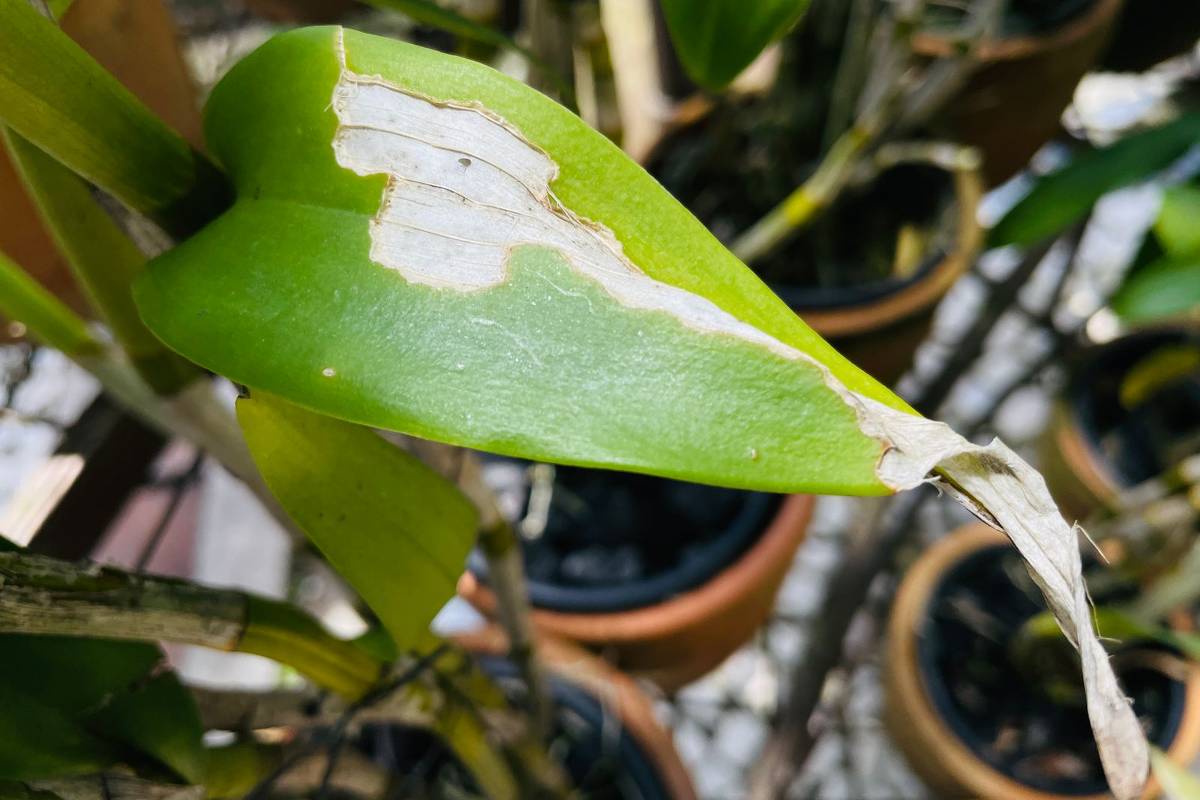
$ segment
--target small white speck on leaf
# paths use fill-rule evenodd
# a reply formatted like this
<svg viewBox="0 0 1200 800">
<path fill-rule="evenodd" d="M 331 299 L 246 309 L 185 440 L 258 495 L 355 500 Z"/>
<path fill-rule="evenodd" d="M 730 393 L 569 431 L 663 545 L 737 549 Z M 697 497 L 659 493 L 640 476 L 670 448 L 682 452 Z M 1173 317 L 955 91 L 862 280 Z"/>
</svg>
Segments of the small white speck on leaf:
<svg viewBox="0 0 1200 800">
<path fill-rule="evenodd" d="M 752 447 L 748 449 L 748 456 L 751 461 L 757 461 L 759 458 L 759 452 L 756 448 Z"/>
<path fill-rule="evenodd" d="M 325 377 L 330 378 L 335 377 L 337 373 L 333 367 L 327 367 L 323 369 L 321 374 Z"/>
</svg>

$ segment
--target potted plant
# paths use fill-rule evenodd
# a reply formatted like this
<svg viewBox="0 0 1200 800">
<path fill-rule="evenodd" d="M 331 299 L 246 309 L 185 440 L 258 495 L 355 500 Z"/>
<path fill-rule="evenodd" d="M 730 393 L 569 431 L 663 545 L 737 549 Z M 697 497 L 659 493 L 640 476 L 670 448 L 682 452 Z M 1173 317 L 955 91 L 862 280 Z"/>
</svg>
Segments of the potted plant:
<svg viewBox="0 0 1200 800">
<path fill-rule="evenodd" d="M 707 114 L 668 134 L 646 159 L 647 169 L 755 270 L 811 326 L 884 383 L 894 382 L 911 364 L 912 354 L 927 332 L 937 302 L 971 262 L 982 237 L 974 212 L 982 192 L 975 155 L 940 141 L 910 140 L 940 100 L 919 97 L 939 80 L 929 69 L 911 86 L 901 86 L 896 73 L 913 59 L 911 29 L 920 22 L 901 7 L 891 12 L 872 7 L 863 19 L 845 5 L 818 2 L 804 20 L 778 44 L 783 53 L 771 87 L 760 96 L 719 95 Z M 712 90 L 715 85 L 690 50 L 687 13 L 667 3 L 667 20 L 684 63 L 701 84 Z"/>
<path fill-rule="evenodd" d="M 950 535 L 920 556 L 904 576 L 889 622 L 886 655 L 886 717 L 895 741 L 924 780 L 948 796 L 1039 798 L 1108 796 L 1095 750 L 1086 737 L 1086 713 L 1076 688 L 1061 669 L 1071 656 L 1053 636 L 1022 653 L 1021 641 L 1045 614 L 1036 592 L 1003 540 L 989 527 L 973 524 Z M 1200 748 L 1200 666 L 1154 640 L 1119 632 L 1127 641 L 1110 643 L 1114 662 L 1150 740 L 1179 764 L 1188 764 Z M 1094 598 L 1101 610 L 1120 592 Z"/>
<path fill-rule="evenodd" d="M 377 428 L 523 459 L 628 471 L 762 492 L 895 493 L 937 481 L 1006 532 L 1040 580 L 1050 606 L 1084 660 L 1083 684 L 1108 781 L 1122 799 L 1140 794 L 1149 760 L 1143 736 L 1121 693 L 1086 611 L 1075 538 L 1033 469 L 999 441 L 981 448 L 919 414 L 832 349 L 637 165 L 562 105 L 487 66 L 336 26 L 280 33 L 236 65 L 213 91 L 205 112 L 206 154 L 185 143 L 31 5 L 4 2 L 0 7 L 0 119 L 29 184 L 56 198 L 92 196 L 82 177 L 161 227 L 177 243 L 147 263 L 55 206 L 45 215 L 58 227 L 69 257 L 97 281 L 112 339 L 99 336 L 7 258 L 0 258 L 0 309 L 88 369 L 120 403 L 164 430 L 188 437 L 220 459 L 326 559 L 378 622 L 365 640 L 339 640 L 290 605 L 170 580 L 1 553 L 0 634 L 67 639 L 69 650 L 115 639 L 170 640 L 257 653 L 284 663 L 346 704 L 330 732 L 346 731 L 359 713 L 383 705 L 436 732 L 492 796 L 567 795 L 570 782 L 546 749 L 555 707 L 530 620 L 517 540 L 485 485 L 467 470 L 445 477 L 375 433 Z M 9 713 L 0 718 L 9 753 L 33 753 L 0 773 L 21 791 L 52 791 L 61 778 L 105 788 L 114 768 L 196 793 L 224 770 L 174 701 L 143 722 L 144 706 L 99 709 L 71 689 L 76 675 L 40 683 L 44 702 L 16 704 L 36 667 L 0 681 Z M 429 634 L 430 620 L 448 598 L 476 539 L 485 554 L 512 660 L 526 692 L 518 709 L 467 659 Z M 212 396 L 211 372 L 243 387 L 234 420 Z M 122 670 L 117 685 L 142 690 L 157 673 L 140 649 L 141 669 Z M 168 740 L 206 764 L 159 769 Z M 307 754 L 320 750 L 335 773 L 340 738 L 307 741 Z M 5 665 L 28 663 L 37 643 L 6 647 Z M 89 680 L 108 662 L 67 652 L 59 664 L 94 664 Z"/>
<path fill-rule="evenodd" d="M 1082 520 L 1097 508 L 1117 506 L 1121 493 L 1157 475 L 1199 447 L 1197 421 L 1200 417 L 1200 334 L 1194 328 L 1161 326 L 1136 331 L 1108 343 L 1086 349 L 1069 369 L 1067 382 L 1057 403 L 1051 425 L 1043 439 L 1045 469 L 1052 491 L 1062 506 Z"/>
<path fill-rule="evenodd" d="M 804 536 L 814 499 L 807 495 L 781 497 L 613 472 L 526 464 L 505 459 L 490 462 L 492 481 L 520 533 L 534 622 L 540 629 L 595 648 L 621 667 L 671 692 L 714 668 L 754 633 L 770 613 L 776 592 Z M 487 586 L 487 561 L 476 551 L 459 583 L 459 593 L 488 614 L 496 611 L 496 599 Z"/>
<path fill-rule="evenodd" d="M 1006 4 L 995 35 L 980 43 L 973 56 L 978 63 L 963 86 L 945 106 L 937 121 L 953 138 L 979 148 L 983 155 L 983 172 L 990 186 L 1001 183 L 1023 168 L 1036 151 L 1060 130 L 1060 115 L 1069 104 L 1079 81 L 1103 53 L 1122 8 L 1122 0 L 1076 0 L 1053 2 L 1017 0 Z M 945 29 L 960 20 L 964 12 L 950 5 L 935 6 L 922 30 L 914 39 L 914 51 L 928 58 L 952 58 L 963 46 Z"/>
</svg>

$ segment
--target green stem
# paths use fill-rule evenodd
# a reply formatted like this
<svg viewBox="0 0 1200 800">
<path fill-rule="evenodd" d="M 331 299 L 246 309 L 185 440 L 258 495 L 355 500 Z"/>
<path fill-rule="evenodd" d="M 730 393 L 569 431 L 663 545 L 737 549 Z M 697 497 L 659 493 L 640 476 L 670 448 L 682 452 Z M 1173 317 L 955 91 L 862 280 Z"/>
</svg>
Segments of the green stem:
<svg viewBox="0 0 1200 800">
<path fill-rule="evenodd" d="M 141 575 L 92 564 L 81 565 L 19 552 L 0 552 L 0 632 L 72 636 L 144 641 L 167 640 L 215 649 L 259 654 L 292 667 L 318 685 L 353 700 L 376 684 L 384 665 L 354 644 L 333 637 L 308 615 L 284 604 L 231 590 L 212 589 L 181 580 Z"/>
<path fill-rule="evenodd" d="M 22 324 L 41 342 L 60 351 L 72 358 L 95 356 L 102 351 L 102 346 L 92 334 L 86 322 L 31 277 L 17 264 L 0 251 L 0 312 L 10 320 Z"/>
<path fill-rule="evenodd" d="M 731 249 L 744 263 L 751 264 L 768 255 L 829 205 L 848 180 L 859 158 L 876 136 L 875 129 L 858 123 L 838 138 L 812 176 L 732 243 Z"/>
<path fill-rule="evenodd" d="M 197 369 L 166 349 L 142 322 L 133 301 L 130 285 L 146 264 L 144 256 L 99 204 L 84 181 L 15 132 L 4 129 L 3 134 L 14 162 L 49 231 L 93 305 L 110 328 L 143 379 L 160 394 L 172 394 L 200 375 Z"/>
</svg>

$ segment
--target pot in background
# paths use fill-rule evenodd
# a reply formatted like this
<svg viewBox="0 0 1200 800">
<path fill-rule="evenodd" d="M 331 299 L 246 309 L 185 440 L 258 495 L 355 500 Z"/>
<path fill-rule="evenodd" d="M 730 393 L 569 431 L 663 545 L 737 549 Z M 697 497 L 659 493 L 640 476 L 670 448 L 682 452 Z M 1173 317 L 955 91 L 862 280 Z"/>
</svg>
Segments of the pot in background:
<svg viewBox="0 0 1200 800">
<path fill-rule="evenodd" d="M 955 232 L 953 242 L 945 251 L 934 253 L 923 268 L 909 279 L 869 286 L 816 290 L 807 287 L 772 284 L 773 288 L 805 322 L 855 364 L 884 384 L 891 386 L 911 367 L 916 350 L 928 335 L 937 306 L 953 284 L 971 266 L 983 240 L 982 228 L 976 217 L 976 210 L 983 193 L 983 184 L 978 172 L 961 171 L 953 174 L 953 190 L 955 194 Z"/>
<path fill-rule="evenodd" d="M 1065 797 L 1101 800 L 1109 796 L 1101 776 L 1096 786 L 1097 755 L 1090 778 L 1064 778 L 1045 786 L 1016 778 L 1012 770 L 1028 763 L 1046 770 L 1057 753 L 1047 744 L 1012 762 L 1000 751 L 1008 734 L 1010 752 L 1020 744 L 1015 738 L 1030 728 L 1019 717 L 1010 736 L 1003 720 L 979 715 L 970 708 L 981 701 L 947 678 L 946 664 L 980 656 L 947 621 L 959 616 L 953 604 L 964 600 L 956 592 L 988 594 L 987 619 L 999 619 L 1007 632 L 1044 606 L 1024 599 L 1034 587 L 1017 588 L 1000 559 L 1013 558 L 1014 574 L 1025 574 L 1010 543 L 1000 534 L 978 522 L 958 530 L 924 553 L 905 575 L 889 618 L 885 679 L 885 718 L 893 739 L 918 774 L 937 794 L 1013 800 L 1054 800 Z M 1141 715 L 1151 720 L 1151 741 L 1166 751 L 1177 763 L 1188 764 L 1200 750 L 1200 668 L 1188 662 L 1181 677 L 1151 664 L 1124 670 L 1121 683 L 1134 694 L 1136 706 L 1159 701 L 1153 713 Z M 1091 742 L 1085 711 L 1077 709 L 1074 727 L 1047 713 L 1059 728 L 1050 730 L 1047 741 L 1065 729 Z M 1018 686 L 1021 693 L 1030 689 L 1014 667 L 991 678 L 992 684 Z M 1058 743 L 1058 753 L 1081 760 L 1082 739 Z M 999 585 L 1013 594 L 1002 603 L 995 595 Z M 988 686 L 967 685 L 986 698 Z M 1001 619 L 1000 612 L 1014 609 L 1015 619 Z M 1157 790 L 1152 781 L 1144 796 L 1153 798 Z M 987 664 L 1008 663 L 1002 655 Z"/>
<path fill-rule="evenodd" d="M 1136 331 L 1113 341 L 1087 348 L 1070 368 L 1066 387 L 1056 402 L 1051 422 L 1040 443 L 1041 467 L 1053 496 L 1067 516 L 1082 520 L 1098 509 L 1115 507 L 1120 492 L 1157 475 L 1186 453 L 1161 453 L 1163 423 L 1190 430 L 1193 449 L 1200 446 L 1200 370 L 1193 371 L 1190 382 L 1173 382 L 1131 410 L 1123 405 L 1122 390 L 1131 371 L 1157 350 L 1181 346 L 1200 347 L 1200 331 L 1184 326 L 1159 326 Z"/>
<path fill-rule="evenodd" d="M 539 630 L 601 652 L 618 667 L 671 692 L 710 671 L 751 637 L 772 611 L 776 593 L 804 536 L 815 498 L 804 495 L 783 497 L 745 493 L 745 503 L 732 523 L 717 536 L 690 551 L 668 569 L 620 583 L 596 586 L 573 586 L 529 579 L 534 622 Z M 497 600 L 486 584 L 486 565 L 475 557 L 459 582 L 459 593 L 485 614 L 494 615 Z"/>
<path fill-rule="evenodd" d="M 564 765 L 579 787 L 589 773 L 597 796 L 609 800 L 697 800 L 688 774 L 673 745 L 671 735 L 657 723 L 650 700 L 628 676 L 616 670 L 597 657 L 567 643 L 547 638 L 538 641 L 538 652 L 549 673 L 552 693 L 560 714 L 560 733 L 573 745 L 565 750 Z M 370 729 L 367 749 L 392 773 L 419 780 L 413 773 L 419 767 L 430 773 L 446 767 L 457 768 L 453 758 L 429 731 L 389 726 Z M 517 675 L 515 667 L 504 658 L 507 644 L 502 632 L 491 626 L 478 632 L 456 637 L 455 642 L 476 656 L 482 669 L 502 685 Z M 550 745 L 553 753 L 561 755 L 561 740 Z"/>
<path fill-rule="evenodd" d="M 962 89 L 944 105 L 940 119 L 955 139 L 980 149 L 984 157 L 983 171 L 989 185 L 997 185 L 1021 170 L 1040 147 L 1060 130 L 1060 116 L 1071 101 L 1077 83 L 1104 52 L 1123 0 L 1092 0 L 1089 6 L 1052 31 L 1041 34 L 998 39 L 981 44 L 976 54 L 979 65 Z M 914 53 L 931 59 L 954 57 L 960 48 L 953 42 L 932 32 L 919 32 L 913 39 Z"/>
</svg>

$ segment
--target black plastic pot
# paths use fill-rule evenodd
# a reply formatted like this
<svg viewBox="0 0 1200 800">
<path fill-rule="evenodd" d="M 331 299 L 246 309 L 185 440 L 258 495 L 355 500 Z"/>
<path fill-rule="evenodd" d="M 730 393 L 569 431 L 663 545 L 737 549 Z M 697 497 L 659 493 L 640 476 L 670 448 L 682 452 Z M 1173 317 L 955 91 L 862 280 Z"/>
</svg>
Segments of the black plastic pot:
<svg viewBox="0 0 1200 800">
<path fill-rule="evenodd" d="M 622 611 L 660 603 L 703 584 L 743 554 L 762 534 L 780 506 L 778 496 L 719 488 L 626 473 L 557 466 L 554 497 L 544 533 L 535 540 L 522 540 L 531 602 L 535 608 L 572 613 L 602 613 Z M 478 550 L 471 554 L 467 568 L 482 580 L 487 581 L 487 562 Z M 493 462 L 501 461 L 524 466 L 525 462 L 488 457 Z"/>
<path fill-rule="evenodd" d="M 551 689 L 558 712 L 556 731 L 548 747 L 563 766 L 582 800 L 675 800 L 652 758 L 633 734 L 587 690 L 557 676 L 551 678 Z M 442 797 L 438 790 L 448 786 L 478 792 L 467 771 L 441 741 L 427 730 L 397 726 L 371 726 L 363 732 L 363 748 L 376 762 L 398 777 L 411 789 L 424 788 L 432 791 L 417 796 Z M 485 656 L 479 659 L 480 666 L 503 686 L 520 687 L 512 663 L 498 657 Z"/>
<path fill-rule="evenodd" d="M 629 474 L 559 467 L 556 474 L 554 498 L 543 537 L 524 546 L 535 625 L 544 632 L 600 650 L 623 669 L 653 681 L 666 691 L 672 691 L 709 671 L 744 643 L 771 612 L 776 592 L 805 533 L 813 498 L 801 495 L 782 497 L 716 488 Z M 459 584 L 459 593 L 487 614 L 496 613 L 496 599 L 486 585 L 486 564 L 475 554 Z M 592 562 L 586 580 L 571 580 L 567 567 L 584 556 Z M 628 570 L 630 561 L 640 561 L 646 569 Z"/>
</svg>

